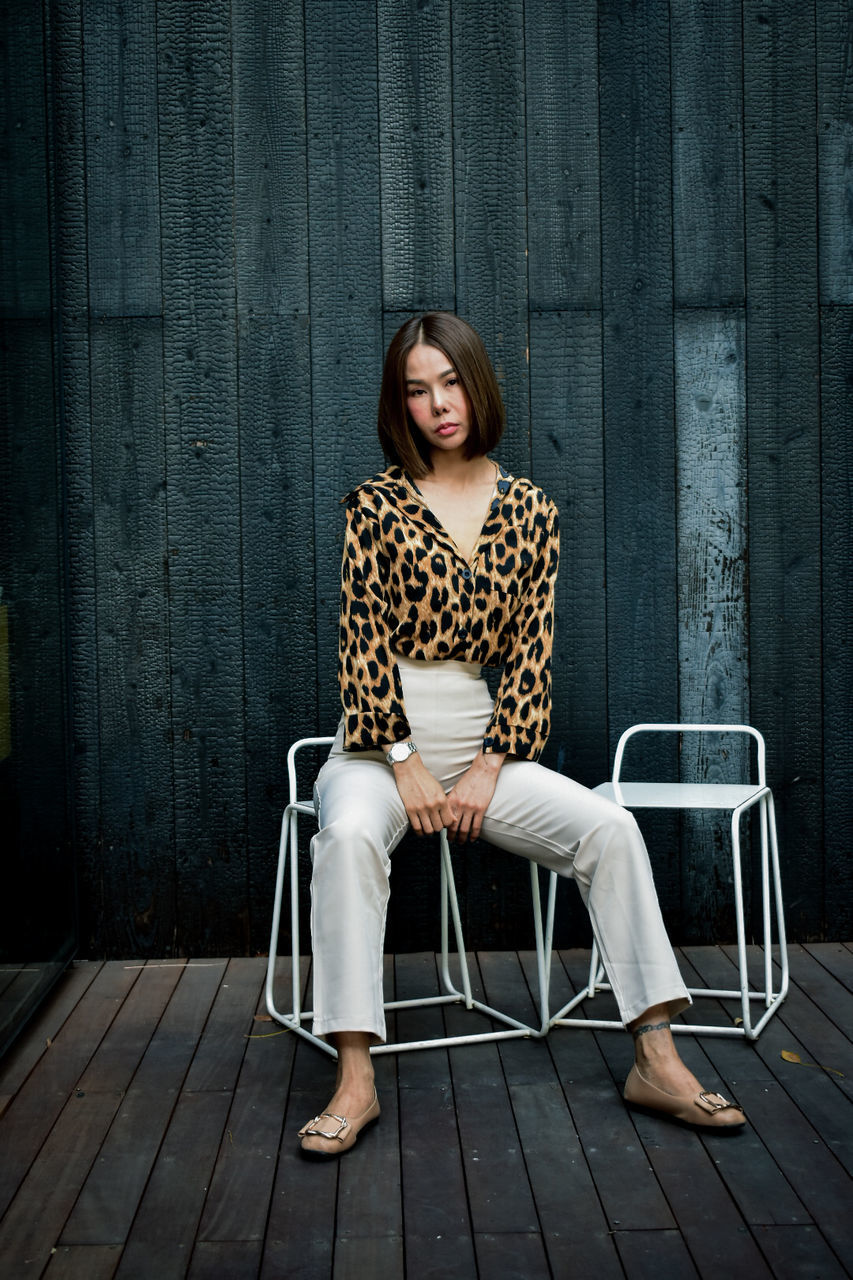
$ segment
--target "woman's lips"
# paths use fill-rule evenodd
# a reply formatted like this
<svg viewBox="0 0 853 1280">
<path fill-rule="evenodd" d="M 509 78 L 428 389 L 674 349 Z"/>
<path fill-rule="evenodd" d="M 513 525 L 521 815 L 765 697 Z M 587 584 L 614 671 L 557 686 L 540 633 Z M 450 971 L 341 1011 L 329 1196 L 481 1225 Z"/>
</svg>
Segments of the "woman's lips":
<svg viewBox="0 0 853 1280">
<path fill-rule="evenodd" d="M 458 424 L 454 422 L 445 422 L 435 429 L 440 436 L 445 436 L 452 435 L 458 428 Z"/>
</svg>

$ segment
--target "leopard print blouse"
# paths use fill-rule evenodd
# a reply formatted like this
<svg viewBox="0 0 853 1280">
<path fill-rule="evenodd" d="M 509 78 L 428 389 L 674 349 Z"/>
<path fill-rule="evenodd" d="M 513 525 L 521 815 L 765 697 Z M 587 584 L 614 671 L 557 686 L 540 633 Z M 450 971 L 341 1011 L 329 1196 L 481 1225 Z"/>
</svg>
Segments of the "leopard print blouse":
<svg viewBox="0 0 853 1280">
<path fill-rule="evenodd" d="M 496 493 L 470 562 L 466 562 L 405 471 L 395 465 L 346 496 L 347 514 L 342 575 L 339 676 L 344 715 L 344 747 L 348 750 L 372 749 L 410 737 L 395 652 L 413 659 L 451 659 L 504 669 L 484 741 L 483 752 L 508 753 L 535 761 L 541 753 L 550 729 L 550 665 L 553 631 L 554 589 L 559 557 L 558 512 L 553 503 L 530 480 L 512 477 L 500 467 Z"/>
</svg>

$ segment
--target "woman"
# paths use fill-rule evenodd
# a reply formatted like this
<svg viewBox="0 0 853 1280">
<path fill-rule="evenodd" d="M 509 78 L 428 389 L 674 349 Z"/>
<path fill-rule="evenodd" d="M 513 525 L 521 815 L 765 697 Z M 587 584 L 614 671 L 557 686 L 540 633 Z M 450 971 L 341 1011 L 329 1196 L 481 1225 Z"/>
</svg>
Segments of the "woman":
<svg viewBox="0 0 853 1280">
<path fill-rule="evenodd" d="M 384 1039 L 382 954 L 391 852 L 408 826 L 425 835 L 445 827 L 456 842 L 484 838 L 578 881 L 623 1020 L 635 1038 L 635 1062 L 625 1087 L 625 1100 L 699 1127 L 735 1132 L 745 1123 L 739 1107 L 703 1090 L 676 1053 L 668 1020 L 690 1002 L 663 927 L 645 846 L 630 813 L 536 763 L 548 736 L 554 587 L 559 547 L 557 510 L 532 482 L 512 477 L 488 456 L 501 437 L 505 416 L 494 372 L 476 331 L 450 313 L 431 312 L 408 320 L 393 338 L 386 356 L 379 405 L 379 438 L 393 466 L 349 495 L 343 564 L 339 675 L 344 713 L 333 748 L 317 779 L 315 798 L 320 829 L 313 841 L 314 1032 L 332 1039 L 339 1053 L 337 1089 L 327 1108 L 300 1130 L 301 1151 L 309 1159 L 335 1158 L 353 1146 L 360 1131 L 380 1116 L 368 1046 Z M 494 705 L 480 673 L 481 665 L 504 667 Z"/>
</svg>

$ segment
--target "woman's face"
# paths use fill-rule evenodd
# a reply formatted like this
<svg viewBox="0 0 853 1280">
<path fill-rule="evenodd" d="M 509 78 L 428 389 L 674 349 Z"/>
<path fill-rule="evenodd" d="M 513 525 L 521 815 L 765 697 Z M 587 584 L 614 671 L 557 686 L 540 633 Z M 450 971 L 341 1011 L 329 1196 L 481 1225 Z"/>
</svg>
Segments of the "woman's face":
<svg viewBox="0 0 853 1280">
<path fill-rule="evenodd" d="M 437 452 L 451 452 L 462 447 L 468 438 L 470 430 L 470 404 L 460 380 L 447 355 L 441 349 L 425 344 L 416 344 L 409 352 L 406 363 L 406 403 L 411 419 L 426 441 L 431 456 Z"/>
</svg>

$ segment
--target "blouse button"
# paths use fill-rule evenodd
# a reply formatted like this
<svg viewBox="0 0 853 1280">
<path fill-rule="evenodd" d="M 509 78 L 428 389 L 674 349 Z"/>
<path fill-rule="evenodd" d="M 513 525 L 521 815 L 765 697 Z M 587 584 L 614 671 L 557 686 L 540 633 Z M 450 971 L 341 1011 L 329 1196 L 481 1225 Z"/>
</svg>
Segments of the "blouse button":
<svg viewBox="0 0 853 1280">
<path fill-rule="evenodd" d="M 459 638 L 463 639 L 467 637 L 468 632 L 466 627 L 460 627 L 458 630 L 458 634 Z"/>
<path fill-rule="evenodd" d="M 463 571 L 461 575 L 463 579 L 469 579 L 472 577 L 472 573 L 470 569 L 466 567 Z"/>
</svg>

